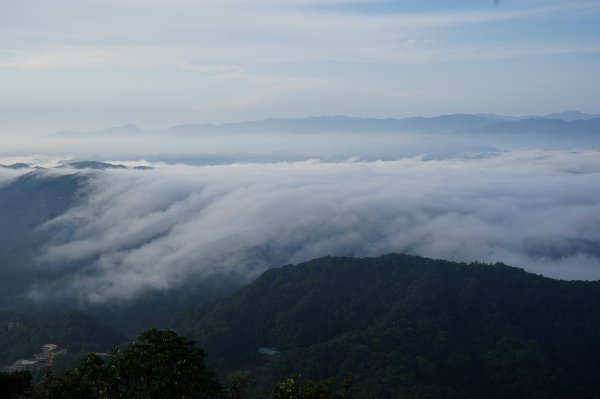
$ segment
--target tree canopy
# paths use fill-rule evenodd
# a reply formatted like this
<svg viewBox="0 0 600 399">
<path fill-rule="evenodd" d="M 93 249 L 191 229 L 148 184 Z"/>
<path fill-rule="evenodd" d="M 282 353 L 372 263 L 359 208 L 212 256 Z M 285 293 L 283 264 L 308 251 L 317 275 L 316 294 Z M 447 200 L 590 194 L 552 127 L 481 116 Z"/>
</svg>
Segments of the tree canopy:
<svg viewBox="0 0 600 399">
<path fill-rule="evenodd" d="M 169 330 L 150 329 L 141 333 L 137 339 L 123 349 L 117 349 L 107 364 L 99 357 L 93 354 L 86 356 L 78 366 L 57 375 L 47 375 L 42 381 L 36 391 L 39 398 L 51 399 L 56 398 L 79 399 L 87 398 L 110 399 L 116 398 L 143 399 L 196 398 L 200 399 L 217 397 L 222 389 L 216 374 L 204 365 L 205 354 L 203 350 L 195 346 L 193 342 Z"/>
<path fill-rule="evenodd" d="M 183 334 L 195 338 L 211 355 L 208 363 L 222 373 L 241 368 L 255 370 L 257 383 L 264 389 L 295 372 L 319 381 L 332 377 L 340 381 L 351 372 L 357 396 L 368 398 L 480 398 L 543 397 L 547 398 L 598 397 L 600 366 L 600 282 L 555 281 L 504 265 L 466 264 L 393 254 L 374 258 L 346 258 L 326 257 L 298 265 L 269 270 L 254 282 L 228 297 L 203 305 L 179 318 L 175 325 Z M 273 360 L 256 353 L 257 347 L 275 347 L 282 354 Z"/>
</svg>

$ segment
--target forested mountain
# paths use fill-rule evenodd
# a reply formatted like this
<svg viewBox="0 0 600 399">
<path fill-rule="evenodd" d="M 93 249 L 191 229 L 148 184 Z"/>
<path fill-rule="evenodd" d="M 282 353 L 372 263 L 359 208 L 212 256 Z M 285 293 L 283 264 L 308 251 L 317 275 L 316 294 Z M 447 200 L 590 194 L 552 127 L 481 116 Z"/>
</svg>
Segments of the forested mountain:
<svg viewBox="0 0 600 399">
<path fill-rule="evenodd" d="M 72 162 L 62 165 L 61 168 L 85 169 L 93 169 L 97 170 L 112 169 L 127 169 L 127 167 L 123 165 L 117 164 L 113 164 L 104 162 L 90 161 L 79 161 L 77 162 Z"/>
<path fill-rule="evenodd" d="M 19 359 L 31 358 L 34 353 L 40 352 L 40 346 L 47 343 L 53 343 L 67 348 L 69 353 L 74 354 L 92 351 L 101 352 L 109 351 L 115 346 L 126 341 L 125 337 L 97 319 L 81 311 L 70 311 L 55 315 L 19 315 L 9 312 L 0 310 L 0 356 L 0 369 Z M 7 327 L 8 321 L 18 319 L 23 325 L 11 328 Z"/>
<path fill-rule="evenodd" d="M 358 397 L 407 398 L 498 398 L 539 397 L 549 398 L 598 397 L 600 390 L 600 311 L 600 282 L 572 282 L 553 280 L 503 265 L 464 264 L 393 254 L 376 258 L 322 258 L 306 263 L 267 271 L 256 281 L 227 298 L 206 304 L 178 318 L 174 326 L 181 332 L 195 339 L 207 350 L 209 362 L 222 373 L 238 369 L 250 369 L 261 386 L 266 386 L 294 371 L 319 380 L 331 376 L 340 381 L 351 373 Z M 275 347 L 282 355 L 271 359 L 257 353 L 259 347 Z"/>
<path fill-rule="evenodd" d="M 85 184 L 85 177 L 75 174 L 52 174 L 44 170 L 36 170 L 24 174 L 0 188 L 0 309 L 8 308 L 22 310 L 30 305 L 28 292 L 34 283 L 53 271 L 34 267 L 34 260 L 38 255 L 40 249 L 57 231 L 39 229 L 44 223 L 62 214 L 77 204 L 81 199 L 81 189 Z"/>
<path fill-rule="evenodd" d="M 80 189 L 85 183 L 85 177 L 75 174 L 52 175 L 42 170 L 36 170 L 25 174 L 0 188 L 0 308 L 22 303 L 26 292 L 34 280 L 42 277 L 42 270 L 32 268 L 32 261 L 37 255 L 41 246 L 56 232 L 40 230 L 40 226 L 46 222 L 62 214 L 80 201 Z"/>
<path fill-rule="evenodd" d="M 25 174 L 0 189 L 0 218 L 2 225 L 0 232 L 0 255 L 24 248 L 27 252 L 38 235 L 36 229 L 45 222 L 63 213 L 74 205 L 79 200 L 79 190 L 86 180 L 82 175 L 72 174 L 53 175 L 43 170 L 37 170 Z"/>
<path fill-rule="evenodd" d="M 324 258 L 298 266 L 288 266 L 268 273 L 232 296 L 206 304 L 178 318 L 174 326 L 208 350 L 208 361 L 223 375 L 238 369 L 249 370 L 262 389 L 296 372 L 318 381 L 331 377 L 339 382 L 352 373 L 358 397 L 513 397 L 518 396 L 593 397 L 600 389 L 597 379 L 600 355 L 600 282 L 567 282 L 548 279 L 505 266 L 467 265 L 408 256 L 393 255 L 371 259 L 347 258 Z M 94 284 L 78 284 L 100 268 L 90 268 L 103 251 L 71 261 L 65 257 L 54 263 L 33 262 L 36 251 L 51 242 L 68 242 L 71 228 L 84 219 L 75 216 L 69 223 L 43 226 L 47 221 L 88 200 L 94 179 L 121 174 L 151 176 L 154 172 L 102 171 L 78 171 L 60 169 L 33 171 L 14 178 L 0 188 L 1 219 L 5 228 L 0 259 L 0 308 L 37 318 L 42 313 L 50 319 L 72 308 L 83 308 L 129 338 L 149 326 L 166 327 L 174 313 L 233 290 L 245 282 L 241 273 L 217 274 L 208 278 L 193 263 L 208 260 L 212 241 L 197 252 L 197 233 L 213 235 L 215 223 L 212 228 L 194 229 L 195 234 L 178 236 L 180 240 L 190 237 L 190 251 L 182 259 L 190 262 L 189 269 L 183 268 L 186 280 L 170 289 L 147 290 L 129 300 L 87 303 L 64 288 L 67 281 L 70 291 L 95 289 Z M 58 340 L 67 335 L 47 336 L 37 332 L 63 330 L 46 323 L 28 335 L 2 337 L 10 353 L 6 355 L 7 362 L 28 354 L 44 340 Z M 565 253 L 597 255 L 593 239 L 583 237 L 572 245 L 569 237 L 549 243 L 539 256 L 550 260 Z M 153 264 L 165 245 L 143 257 L 131 250 L 164 236 L 155 233 L 127 243 L 128 259 L 143 262 L 128 275 L 137 276 Z M 272 261 L 268 240 L 239 258 L 216 257 L 210 265 L 219 266 L 228 260 L 233 272 L 237 262 L 261 258 L 268 268 L 285 262 Z M 66 340 L 76 346 L 99 342 L 99 324 L 76 321 L 69 325 L 82 333 Z M 182 191 L 150 214 L 159 216 L 173 200 L 179 203 L 195 191 Z M 273 360 L 257 353 L 259 347 L 274 348 L 282 354 Z M 176 263 L 168 262 L 148 276 L 165 282 L 158 271 L 172 269 Z M 109 208 L 101 201 L 100 211 L 87 216 L 92 221 Z M 115 272 L 121 270 L 118 261 L 107 265 Z M 244 184 L 235 189 L 243 193 L 236 201 L 247 196 Z M 124 241 L 121 229 L 110 236 Z M 187 222 L 189 213 L 181 212 L 180 222 Z M 45 296 L 36 297 L 43 283 Z M 236 234 L 227 244 L 240 241 Z M 379 225 L 366 219 L 370 227 Z M 525 243 L 530 252 L 536 247 Z M 593 215 L 593 209 L 580 216 Z M 312 235 L 316 228 L 304 230 Z M 38 302 L 27 305 L 34 297 Z"/>
<path fill-rule="evenodd" d="M 142 330 L 152 326 L 167 327 L 170 323 L 174 312 L 189 308 L 201 300 L 214 297 L 223 292 L 230 292 L 242 284 L 227 277 L 189 281 L 179 290 L 152 292 L 128 302 L 91 304 L 83 304 L 58 293 L 66 281 L 86 272 L 94 258 L 90 257 L 76 262 L 44 263 L 39 260 L 45 247 L 52 243 L 68 241 L 71 233 L 69 224 L 47 226 L 47 222 L 62 215 L 88 199 L 90 180 L 105 172 L 101 169 L 123 169 L 125 166 L 89 161 L 66 164 L 66 169 L 95 169 L 86 171 L 79 171 L 44 169 L 26 172 L 0 187 L 0 308 L 23 313 L 38 318 L 40 314 L 58 315 L 68 310 L 84 307 L 91 314 L 98 317 L 118 330 L 133 337 Z M 56 288 L 57 295 L 34 300 L 39 285 Z"/>
</svg>

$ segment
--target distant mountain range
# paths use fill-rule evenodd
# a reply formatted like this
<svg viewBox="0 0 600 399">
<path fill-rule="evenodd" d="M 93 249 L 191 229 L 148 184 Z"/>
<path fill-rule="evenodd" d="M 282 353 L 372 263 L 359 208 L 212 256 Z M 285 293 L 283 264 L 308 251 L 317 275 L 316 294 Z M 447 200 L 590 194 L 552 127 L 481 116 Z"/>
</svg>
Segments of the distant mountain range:
<svg viewBox="0 0 600 399">
<path fill-rule="evenodd" d="M 15 164 L 4 165 L 0 164 L 0 166 L 1 168 L 17 170 L 22 169 L 30 168 L 30 165 L 26 163 L 13 163 Z"/>
<path fill-rule="evenodd" d="M 558 119 L 567 121 L 582 120 L 586 120 L 590 119 L 599 118 L 600 114 L 587 114 L 579 112 L 580 111 L 571 110 L 560 113 L 552 113 L 541 117 L 548 119 Z"/>
<path fill-rule="evenodd" d="M 143 136 L 156 135 L 183 136 L 212 133 L 324 133 L 383 132 L 458 133 L 491 133 L 520 131 L 524 129 L 560 131 L 600 132 L 600 114 L 585 114 L 575 110 L 539 116 L 512 117 L 492 114 L 453 114 L 434 117 L 388 118 L 362 118 L 339 115 L 335 116 L 314 116 L 303 118 L 275 118 L 235 123 L 213 124 L 192 124 L 180 125 L 165 129 L 143 129 L 132 124 L 116 127 L 112 127 L 94 132 L 62 131 L 52 134 L 56 138 L 89 138 L 123 136 Z"/>
<path fill-rule="evenodd" d="M 582 120 L 587 120 L 596 118 L 600 117 L 600 114 L 589 114 L 583 113 L 575 110 L 563 111 L 565 112 L 547 114 L 545 115 L 530 115 L 517 117 L 515 116 L 506 116 L 494 114 L 477 114 L 475 115 L 486 117 L 491 119 L 504 120 L 511 120 L 534 119 L 539 118 L 559 120 L 569 121 Z"/>
<path fill-rule="evenodd" d="M 114 164 L 105 162 L 93 161 L 78 161 L 62 164 L 56 168 L 67 168 L 80 170 L 85 169 L 101 170 L 114 169 L 130 169 L 130 168 L 124 165 L 118 164 Z M 43 168 L 25 163 L 15 163 L 17 164 L 4 165 L 0 164 L 0 168 L 11 169 L 17 170 L 30 168 L 37 169 L 43 169 Z M 141 170 L 149 170 L 153 169 L 151 166 L 134 166 L 131 169 Z"/>
<path fill-rule="evenodd" d="M 424 156 L 428 159 L 441 159 L 469 154 L 497 152 L 532 148 L 548 150 L 567 149 L 600 148 L 600 117 L 572 111 L 563 113 L 519 118 L 493 115 L 454 114 L 434 117 L 392 118 L 363 118 L 344 116 L 315 116 L 303 118 L 275 118 L 237 123 L 180 125 L 160 130 L 145 130 L 131 124 L 92 132 L 58 132 L 48 138 L 48 145 L 77 150 L 88 148 L 87 159 L 93 159 L 91 151 L 111 154 L 104 159 L 146 159 L 170 163 L 217 164 L 231 162 L 272 162 L 314 158 L 337 161 L 355 157 L 366 160 L 393 159 L 415 156 Z M 194 160 L 173 158 L 170 154 L 191 154 L 197 154 Z M 133 157 L 125 158 L 117 154 L 124 151 L 128 154 L 138 154 Z"/>
</svg>

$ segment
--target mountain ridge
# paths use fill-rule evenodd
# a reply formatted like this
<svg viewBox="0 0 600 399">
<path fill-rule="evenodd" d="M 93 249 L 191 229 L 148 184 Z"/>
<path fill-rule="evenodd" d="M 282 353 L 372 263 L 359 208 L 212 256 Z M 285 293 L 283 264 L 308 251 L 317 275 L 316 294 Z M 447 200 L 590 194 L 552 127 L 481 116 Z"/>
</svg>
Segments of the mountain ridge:
<svg viewBox="0 0 600 399">
<path fill-rule="evenodd" d="M 300 118 L 290 118 L 276 117 L 257 120 L 216 124 L 206 123 L 177 125 L 164 129 L 144 129 L 132 124 L 107 128 L 96 131 L 86 132 L 68 130 L 56 132 L 49 136 L 57 138 L 90 137 L 120 135 L 145 135 L 178 134 L 185 135 L 207 133 L 279 132 L 291 132 L 302 133 L 322 131 L 337 132 L 357 132 L 372 131 L 389 132 L 400 131 L 445 132 L 481 130 L 501 122 L 508 123 L 528 120 L 537 122 L 544 120 L 569 122 L 597 120 L 596 122 L 600 127 L 600 114 L 585 114 L 578 111 L 566 111 L 540 116 L 527 116 L 523 117 L 503 116 L 492 114 L 445 114 L 433 117 L 382 118 L 364 117 L 357 117 L 342 115 L 324 116 L 311 116 Z"/>
<path fill-rule="evenodd" d="M 222 299 L 203 304 L 192 312 L 179 316 L 174 325 L 177 330 L 197 340 L 209 352 L 209 360 L 221 373 L 242 367 L 253 372 L 258 383 L 266 386 L 292 371 L 317 379 L 332 377 L 339 381 L 352 373 L 358 397 L 508 398 L 513 397 L 593 397 L 600 389 L 595 375 L 599 370 L 596 360 L 600 354 L 599 338 L 595 332 L 600 326 L 600 318 L 595 310 L 600 306 L 600 282 L 571 282 L 554 280 L 501 264 L 492 265 L 458 263 L 406 255 L 390 254 L 375 258 L 324 257 L 300 264 L 269 270 L 251 284 Z M 269 362 L 256 353 L 258 347 L 273 347 L 282 354 Z"/>
</svg>

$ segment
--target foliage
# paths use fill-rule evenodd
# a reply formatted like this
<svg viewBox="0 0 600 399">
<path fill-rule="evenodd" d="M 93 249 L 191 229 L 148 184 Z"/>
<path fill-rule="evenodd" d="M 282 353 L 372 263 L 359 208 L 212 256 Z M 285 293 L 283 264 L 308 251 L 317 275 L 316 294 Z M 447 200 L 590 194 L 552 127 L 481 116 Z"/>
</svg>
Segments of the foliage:
<svg viewBox="0 0 600 399">
<path fill-rule="evenodd" d="M 137 340 L 130 345 L 123 351 L 115 354 L 108 368 L 113 371 L 117 378 L 117 397 L 136 398 L 155 398 L 164 397 L 166 391 L 174 398 L 200 398 L 216 396 L 221 389 L 215 373 L 207 368 L 204 364 L 205 353 L 191 341 L 179 336 L 171 330 L 163 330 L 151 329 L 142 333 Z"/>
<path fill-rule="evenodd" d="M 24 321 L 23 327 L 10 329 L 6 328 L 6 321 L 14 317 L 13 312 L 0 312 L 0 346 L 0 365 L 6 365 L 20 358 L 29 358 L 35 353 L 40 352 L 40 346 L 46 343 L 55 343 L 67 347 L 68 351 L 73 354 L 94 351 L 107 351 L 112 347 L 126 340 L 125 337 L 95 318 L 82 311 L 71 311 L 56 315 L 48 315 L 28 316 L 21 317 Z"/>
<path fill-rule="evenodd" d="M 342 391 L 338 391 L 334 388 L 332 379 L 325 382 L 317 383 L 310 380 L 299 375 L 295 374 L 283 381 L 275 385 L 272 394 L 272 399 L 350 399 L 351 397 L 346 386 Z"/>
<path fill-rule="evenodd" d="M 261 397 L 275 399 L 350 398 L 348 384 L 341 388 L 333 382 L 352 374 L 352 396 L 359 398 L 572 398 L 598 398 L 600 391 L 600 334 L 600 282 L 571 282 L 552 280 L 503 265 L 462 264 L 401 255 L 388 255 L 376 258 L 323 258 L 300 265 L 268 271 L 256 281 L 229 297 L 203 305 L 178 320 L 175 326 L 186 335 L 195 338 L 207 349 L 210 358 L 190 340 L 170 331 L 152 329 L 142 333 L 136 341 L 117 351 L 107 364 L 95 355 L 89 355 L 75 368 L 46 376 L 34 392 L 38 399 L 63 398 L 203 398 L 236 399 Z M 257 347 L 275 347 L 281 356 L 271 357 L 257 353 Z M 205 365 L 205 358 L 225 376 L 222 385 L 214 372 Z"/>
<path fill-rule="evenodd" d="M 18 371 L 13 373 L 4 372 L 0 372 L 0 398 L 5 399 L 15 399 L 23 397 L 30 393 L 32 379 L 32 375 L 27 371 Z"/>
<path fill-rule="evenodd" d="M 223 388 L 222 395 L 221 395 L 223 399 L 241 399 L 245 397 L 250 390 L 253 384 L 253 381 L 249 373 L 250 372 L 238 370 L 229 374 L 225 380 Z"/>
<path fill-rule="evenodd" d="M 116 352 L 108 364 L 94 354 L 87 355 L 78 366 L 58 374 L 47 374 L 37 387 L 34 395 L 34 399 L 115 399 L 119 398 L 136 399 L 146 398 L 151 399 L 190 398 L 241 399 L 245 397 L 252 383 L 250 376 L 246 371 L 236 371 L 227 376 L 223 385 L 220 384 L 215 373 L 204 365 L 205 353 L 191 341 L 178 335 L 170 330 L 151 329 L 142 333 L 135 342 Z M 293 375 L 274 386 L 267 398 L 278 399 L 350 399 L 348 384 L 340 392 L 335 389 L 331 380 L 319 384 L 298 375 Z"/>
<path fill-rule="evenodd" d="M 107 393 L 109 389 L 109 372 L 105 369 L 103 361 L 97 355 L 90 354 L 84 358 L 78 366 L 72 369 L 69 369 L 59 374 L 46 374 L 40 384 L 36 387 L 35 394 L 35 398 L 42 399 L 81 399 L 108 398 Z"/>
<path fill-rule="evenodd" d="M 96 355 L 88 355 L 79 366 L 58 375 L 48 375 L 42 381 L 36 391 L 38 399 L 66 398 L 70 399 L 97 398 L 107 399 L 126 398 L 130 399 L 145 398 L 149 399 L 156 398 L 166 399 L 173 398 L 215 398 L 221 393 L 221 386 L 215 373 L 204 365 L 205 354 L 203 350 L 195 346 L 193 342 L 180 336 L 169 330 L 150 329 L 144 332 L 132 343 L 122 350 L 118 350 L 107 365 Z"/>
<path fill-rule="evenodd" d="M 503 265 L 463 264 L 402 255 L 387 255 L 376 258 L 322 258 L 304 264 L 269 270 L 253 283 L 227 298 L 203 305 L 178 319 L 175 325 L 180 332 L 197 340 L 209 352 L 211 365 L 222 373 L 241 368 L 251 370 L 259 388 L 265 390 L 290 374 L 298 373 L 320 381 L 333 376 L 338 381 L 353 373 L 355 396 L 373 398 L 479 398 L 542 397 L 546 398 L 597 397 L 600 390 L 600 334 L 600 283 L 556 281 Z M 282 353 L 277 359 L 268 359 L 255 351 L 262 346 L 274 347 Z"/>
</svg>

